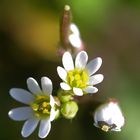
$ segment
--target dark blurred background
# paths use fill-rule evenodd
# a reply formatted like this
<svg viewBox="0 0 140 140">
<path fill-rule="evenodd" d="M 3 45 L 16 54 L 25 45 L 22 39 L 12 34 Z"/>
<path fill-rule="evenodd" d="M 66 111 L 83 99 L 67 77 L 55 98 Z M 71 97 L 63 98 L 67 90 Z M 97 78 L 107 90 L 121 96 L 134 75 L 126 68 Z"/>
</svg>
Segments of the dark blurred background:
<svg viewBox="0 0 140 140">
<path fill-rule="evenodd" d="M 9 95 L 9 88 L 15 87 L 26 88 L 26 79 L 31 76 L 35 78 L 39 83 L 42 76 L 47 76 L 52 79 L 54 87 L 53 95 L 55 95 L 61 81 L 58 77 L 56 70 L 56 66 L 61 65 L 61 58 L 57 56 L 57 50 L 59 42 L 59 22 L 65 4 L 69 4 L 71 7 L 73 15 L 73 21 L 78 25 L 90 59 L 100 56 L 103 60 L 103 65 L 98 73 L 103 73 L 105 77 L 104 82 L 98 85 L 99 90 L 98 94 L 88 97 L 81 98 L 80 109 L 76 117 L 72 120 L 60 119 L 52 123 L 52 128 L 50 134 L 46 139 L 51 140 L 55 139 L 68 140 L 125 140 L 140 140 L 140 79 L 140 0 L 60 0 L 11 0 L 1 0 L 0 3 L 0 111 L 0 140 L 22 140 L 20 133 L 23 123 L 24 122 L 15 122 L 9 119 L 7 114 L 10 109 L 22 105 L 12 99 Z M 92 114 L 95 108 L 102 102 L 112 97 L 117 98 L 120 104 L 126 119 L 126 124 L 121 132 L 112 132 L 106 133 L 101 131 L 93 126 L 93 121 Z M 37 134 L 38 130 L 37 130 L 26 140 L 38 140 Z"/>
</svg>

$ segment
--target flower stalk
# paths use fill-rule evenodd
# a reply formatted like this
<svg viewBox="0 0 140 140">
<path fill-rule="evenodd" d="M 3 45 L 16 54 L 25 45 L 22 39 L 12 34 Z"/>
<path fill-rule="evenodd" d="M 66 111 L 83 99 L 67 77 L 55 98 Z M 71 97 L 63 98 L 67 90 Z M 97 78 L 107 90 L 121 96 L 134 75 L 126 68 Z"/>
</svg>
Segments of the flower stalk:
<svg viewBox="0 0 140 140">
<path fill-rule="evenodd" d="M 69 37 L 69 35 L 70 29 L 69 29 L 71 22 L 72 18 L 71 9 L 69 5 L 65 5 L 62 17 L 60 20 L 60 40 L 62 48 L 64 48 L 64 50 L 69 50 L 70 49 L 69 44 L 70 46 L 69 42 L 69 38 L 68 40 Z"/>
</svg>

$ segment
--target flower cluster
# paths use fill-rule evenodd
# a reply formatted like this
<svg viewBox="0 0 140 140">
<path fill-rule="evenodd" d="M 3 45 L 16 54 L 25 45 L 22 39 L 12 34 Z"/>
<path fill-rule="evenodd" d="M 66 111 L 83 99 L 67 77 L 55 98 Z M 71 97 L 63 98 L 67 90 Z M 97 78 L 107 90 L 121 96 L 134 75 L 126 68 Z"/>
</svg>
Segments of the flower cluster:
<svg viewBox="0 0 140 140">
<path fill-rule="evenodd" d="M 60 116 L 60 112 L 63 117 L 67 119 L 71 119 L 74 118 L 78 110 L 78 106 L 77 104 L 73 99 L 75 95 L 79 96 L 83 96 L 85 94 L 91 93 L 95 93 L 99 90 L 93 86 L 99 83 L 103 80 L 103 76 L 104 75 L 100 74 L 93 75 L 100 67 L 102 63 L 102 59 L 98 57 L 98 58 L 94 59 L 87 64 L 88 56 L 86 52 L 82 51 L 77 54 L 75 61 L 75 68 L 74 66 L 72 57 L 70 53 L 69 52 L 65 52 L 62 58 L 62 62 L 64 66 L 64 68 L 58 66 L 57 69 L 59 77 L 63 80 L 63 82 L 59 84 L 62 89 L 58 92 L 58 96 L 55 97 L 51 95 L 53 90 L 52 81 L 47 77 L 42 77 L 41 80 L 41 89 L 40 87 L 35 79 L 31 78 L 27 78 L 27 84 L 28 90 L 23 89 L 19 88 L 11 88 L 10 93 L 11 97 L 20 102 L 23 103 L 29 106 L 20 107 L 10 110 L 8 114 L 10 118 L 14 120 L 19 121 L 25 120 L 21 133 L 23 137 L 28 137 L 35 129 L 40 122 L 40 124 L 38 136 L 41 138 L 45 138 L 48 134 L 51 128 L 51 121 L 52 121 Z"/>
<path fill-rule="evenodd" d="M 10 89 L 10 96 L 19 102 L 25 104 L 25 106 L 15 108 L 10 110 L 8 114 L 10 118 L 16 121 L 25 121 L 22 128 L 21 133 L 22 137 L 27 137 L 33 133 L 39 124 L 39 129 L 38 136 L 41 138 L 45 138 L 49 133 L 51 129 L 51 122 L 57 119 L 61 116 L 66 119 L 73 119 L 77 114 L 79 108 L 76 96 L 84 96 L 88 94 L 92 95 L 98 92 L 98 90 L 95 86 L 103 81 L 104 77 L 102 74 L 94 74 L 98 71 L 102 64 L 102 58 L 98 57 L 88 62 L 88 55 L 86 51 L 79 51 L 79 48 L 83 48 L 83 44 L 80 35 L 79 31 L 75 24 L 71 24 L 70 19 L 70 7 L 65 5 L 63 19 L 61 31 L 61 41 L 64 47 L 62 51 L 66 50 L 65 51 L 62 56 L 62 63 L 63 67 L 59 66 L 57 68 L 57 72 L 62 81 L 60 84 L 60 87 L 56 93 L 53 93 L 53 85 L 51 80 L 46 76 L 41 78 L 41 88 L 35 79 L 30 76 L 27 80 L 27 86 L 28 90 L 23 89 L 19 88 L 14 88 Z M 117 102 L 112 100 L 98 107 L 94 114 L 94 121 L 95 121 L 94 125 L 99 128 L 100 128 L 104 131 L 120 131 L 122 126 L 124 125 L 124 118 L 120 109 Z M 73 49 L 78 48 L 78 53 Z M 69 29 L 73 33 L 69 34 Z M 75 58 L 72 56 L 77 53 Z M 71 50 L 67 49 L 71 47 Z"/>
<path fill-rule="evenodd" d="M 48 134 L 50 132 L 51 126 L 51 121 L 53 121 L 58 113 L 60 111 L 57 109 L 57 105 L 54 98 L 51 94 L 52 94 L 52 83 L 50 79 L 46 77 L 42 77 L 41 80 L 42 91 L 40 88 L 38 84 L 35 79 L 31 78 L 28 78 L 27 81 L 27 86 L 29 90 L 29 91 L 23 89 L 17 88 L 12 88 L 10 91 L 10 95 L 16 100 L 29 106 L 20 107 L 10 110 L 8 114 L 10 118 L 14 120 L 19 121 L 25 120 L 21 133 L 23 137 L 28 137 L 36 128 L 39 123 L 40 123 L 39 131 L 38 136 L 41 138 L 45 138 Z"/>
</svg>

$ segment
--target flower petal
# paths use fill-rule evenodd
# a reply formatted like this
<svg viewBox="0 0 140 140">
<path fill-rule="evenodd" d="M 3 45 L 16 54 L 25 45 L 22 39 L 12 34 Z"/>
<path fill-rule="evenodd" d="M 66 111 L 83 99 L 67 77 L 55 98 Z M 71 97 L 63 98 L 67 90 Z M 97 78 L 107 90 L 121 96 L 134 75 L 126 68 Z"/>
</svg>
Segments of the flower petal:
<svg viewBox="0 0 140 140">
<path fill-rule="evenodd" d="M 72 57 L 70 53 L 68 52 L 66 52 L 63 54 L 62 61 L 64 67 L 67 71 L 75 69 L 74 68 L 74 66 Z"/>
<path fill-rule="evenodd" d="M 80 34 L 78 27 L 73 23 L 70 24 L 70 29 L 74 35 L 75 35 L 79 36 Z"/>
<path fill-rule="evenodd" d="M 77 48 L 81 48 L 80 47 L 82 43 L 79 35 L 72 34 L 70 35 L 69 36 L 69 41 L 73 47 Z"/>
<path fill-rule="evenodd" d="M 62 80 L 66 82 L 67 80 L 66 81 L 67 75 L 67 73 L 65 69 L 59 66 L 57 68 L 57 72 L 59 76 Z"/>
<path fill-rule="evenodd" d="M 36 95 L 43 93 L 42 92 L 37 82 L 34 78 L 31 77 L 27 79 L 27 85 L 29 90 Z"/>
<path fill-rule="evenodd" d="M 54 120 L 57 113 L 57 110 L 54 109 L 54 106 L 56 102 L 55 101 L 52 95 L 50 95 L 50 103 L 51 107 L 50 116 L 50 121 L 53 121 Z"/>
<path fill-rule="evenodd" d="M 60 85 L 63 90 L 70 90 L 71 88 L 69 85 L 63 82 L 61 82 Z"/>
<path fill-rule="evenodd" d="M 20 102 L 24 103 L 25 104 L 29 104 L 34 101 L 35 97 L 29 92 L 23 89 L 17 88 L 12 88 L 12 90 L 11 88 L 9 92 L 11 96 L 11 97 Z"/>
<path fill-rule="evenodd" d="M 121 128 L 114 128 L 110 130 L 113 131 L 120 132 L 121 130 Z"/>
<path fill-rule="evenodd" d="M 102 61 L 103 60 L 99 57 L 96 58 L 92 60 L 87 64 L 86 68 L 89 74 L 89 76 L 90 76 L 96 72 L 96 70 L 97 72 L 100 67 L 101 67 Z"/>
<path fill-rule="evenodd" d="M 32 111 L 31 107 L 17 107 L 19 108 L 15 108 L 9 111 L 8 114 L 10 118 L 16 121 L 19 121 L 26 120 L 32 117 L 33 115 L 33 109 Z"/>
<path fill-rule="evenodd" d="M 92 86 L 89 86 L 83 90 L 87 93 L 94 93 L 98 92 L 98 89 L 97 88 Z"/>
<path fill-rule="evenodd" d="M 102 74 L 97 74 L 95 75 L 90 77 L 88 83 L 90 85 L 95 85 L 103 81 L 104 77 Z"/>
<path fill-rule="evenodd" d="M 103 114 L 103 111 L 98 111 L 100 112 L 95 111 L 94 114 L 94 119 L 95 123 L 93 124 L 97 127 L 101 127 L 98 125 L 98 121 L 106 121 Z M 98 108 L 97 107 L 97 109 L 98 109 Z"/>
<path fill-rule="evenodd" d="M 52 95 L 50 95 L 50 104 L 52 108 L 54 107 L 55 103 L 55 101 Z"/>
<path fill-rule="evenodd" d="M 74 86 L 73 90 L 74 94 L 78 96 L 82 96 L 83 94 L 83 93 L 82 89 L 78 88 L 75 88 Z"/>
<path fill-rule="evenodd" d="M 52 85 L 52 81 L 47 77 L 42 77 L 41 80 L 42 89 L 44 94 L 48 94 L 47 95 L 52 93 L 52 87 L 53 89 Z"/>
<path fill-rule="evenodd" d="M 41 120 L 39 130 L 38 136 L 41 138 L 43 138 L 47 137 L 47 136 L 49 133 L 51 128 L 51 124 L 49 119 L 43 119 L 45 120 Z"/>
<path fill-rule="evenodd" d="M 51 110 L 50 117 L 50 121 L 53 121 L 55 118 L 59 110 L 58 109 L 56 110 L 55 111 L 53 107 Z"/>
<path fill-rule="evenodd" d="M 32 119 L 28 119 L 24 124 L 22 128 L 22 129 L 21 133 L 23 137 L 27 137 L 33 133 L 33 132 L 36 128 L 39 122 L 39 119 L 35 118 L 30 118 Z"/>
<path fill-rule="evenodd" d="M 78 53 L 76 57 L 75 64 L 76 67 L 79 68 L 84 68 L 86 65 L 88 60 L 88 56 L 86 52 L 84 51 L 82 51 Z"/>
</svg>

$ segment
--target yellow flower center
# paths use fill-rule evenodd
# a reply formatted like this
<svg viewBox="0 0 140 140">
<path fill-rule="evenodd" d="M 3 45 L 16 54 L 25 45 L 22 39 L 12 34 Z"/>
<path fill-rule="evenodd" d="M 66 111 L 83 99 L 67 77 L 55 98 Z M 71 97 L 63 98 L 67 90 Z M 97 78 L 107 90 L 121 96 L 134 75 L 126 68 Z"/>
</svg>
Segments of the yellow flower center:
<svg viewBox="0 0 140 140">
<path fill-rule="evenodd" d="M 84 69 L 80 69 L 76 68 L 76 69 L 68 71 L 67 78 L 68 83 L 71 87 L 75 87 L 83 89 L 84 88 L 87 86 L 87 83 L 89 79 L 89 76 L 86 70 Z"/>
<path fill-rule="evenodd" d="M 107 125 L 103 125 L 101 128 L 103 131 L 108 132 L 110 128 L 111 127 Z"/>
<path fill-rule="evenodd" d="M 36 117 L 46 117 L 50 116 L 51 107 L 50 104 L 50 97 L 48 96 L 39 95 L 41 96 L 37 96 L 35 101 L 31 104 L 31 108 L 32 108 L 34 112 Z"/>
<path fill-rule="evenodd" d="M 107 132 L 117 127 L 115 124 L 109 124 L 104 121 L 98 121 L 98 124 L 101 129 L 102 130 L 106 132 Z"/>
</svg>

